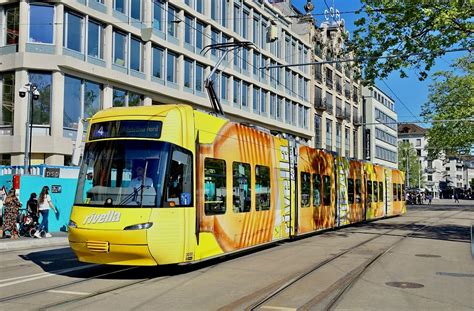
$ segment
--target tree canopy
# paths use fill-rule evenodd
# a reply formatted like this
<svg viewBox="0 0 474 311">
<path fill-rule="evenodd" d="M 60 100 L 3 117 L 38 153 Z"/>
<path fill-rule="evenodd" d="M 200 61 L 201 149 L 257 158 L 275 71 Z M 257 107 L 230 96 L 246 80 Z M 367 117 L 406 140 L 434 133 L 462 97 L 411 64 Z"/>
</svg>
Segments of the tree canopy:
<svg viewBox="0 0 474 311">
<path fill-rule="evenodd" d="M 424 186 L 424 182 L 421 170 L 422 170 L 420 159 L 415 149 L 411 143 L 407 142 L 401 141 L 398 146 L 398 169 L 406 173 L 406 177 L 408 180 L 407 185 L 411 188 L 421 188 Z"/>
<path fill-rule="evenodd" d="M 474 146 L 474 62 L 472 56 L 468 56 L 458 60 L 453 66 L 453 71 L 443 71 L 435 73 L 433 77 L 433 83 L 430 85 L 428 102 L 424 104 L 422 114 L 427 122 L 432 122 L 432 126 L 428 131 L 428 146 L 430 156 L 434 157 L 440 153 L 444 153 L 448 155 L 470 154 L 471 150 Z M 448 122 L 443 120 L 458 120 Z"/>
<path fill-rule="evenodd" d="M 406 68 L 415 69 L 420 80 L 424 80 L 435 62 L 436 58 L 443 55 L 452 49 L 463 49 L 472 50 L 474 46 L 474 24 L 472 20 L 474 13 L 474 4 L 471 0 L 434 1 L 418 0 L 401 1 L 382 0 L 361 0 L 363 6 L 358 12 L 363 16 L 355 21 L 356 29 L 353 34 L 353 38 L 349 42 L 349 49 L 355 53 L 356 57 L 366 59 L 362 65 L 362 77 L 364 83 L 371 84 L 377 78 L 383 79 L 394 71 L 399 71 L 401 77 L 406 77 Z M 399 57 L 380 58 L 388 55 L 399 55 Z"/>
</svg>

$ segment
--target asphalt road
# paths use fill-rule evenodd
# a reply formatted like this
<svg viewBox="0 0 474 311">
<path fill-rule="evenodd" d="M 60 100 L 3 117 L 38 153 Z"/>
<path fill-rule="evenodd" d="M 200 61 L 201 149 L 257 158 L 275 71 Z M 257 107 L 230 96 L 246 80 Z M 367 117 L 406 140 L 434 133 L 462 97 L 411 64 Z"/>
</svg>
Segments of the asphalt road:
<svg viewBox="0 0 474 311">
<path fill-rule="evenodd" d="M 72 309 L 77 310 L 235 310 L 253 309 L 266 310 L 458 310 L 474 310 L 474 261 L 471 254 L 470 227 L 474 222 L 474 206 L 451 206 L 437 205 L 431 207 L 411 208 L 406 215 L 322 233 L 292 242 L 281 243 L 258 251 L 189 266 L 167 266 L 151 268 L 105 266 L 78 263 L 69 248 L 62 247 L 0 252 L 0 310 Z"/>
</svg>

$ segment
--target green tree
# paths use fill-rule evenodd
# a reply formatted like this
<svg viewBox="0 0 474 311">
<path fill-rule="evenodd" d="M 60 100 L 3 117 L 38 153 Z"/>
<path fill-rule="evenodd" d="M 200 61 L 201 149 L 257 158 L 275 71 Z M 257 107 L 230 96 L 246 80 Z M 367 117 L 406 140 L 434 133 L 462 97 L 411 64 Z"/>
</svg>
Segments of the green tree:
<svg viewBox="0 0 474 311">
<path fill-rule="evenodd" d="M 474 4 L 471 0 L 434 1 L 420 0 L 401 1 L 383 0 L 361 0 L 363 5 L 359 13 L 365 15 L 355 21 L 356 29 L 349 43 L 349 49 L 355 52 L 356 57 L 369 58 L 363 65 L 362 75 L 365 83 L 371 83 L 377 78 L 385 78 L 390 73 L 398 70 L 401 77 L 406 77 L 405 68 L 417 69 L 420 81 L 427 77 L 427 73 L 434 64 L 436 58 L 445 54 L 448 49 L 460 48 L 472 50 L 473 44 L 474 25 L 471 20 L 474 15 Z M 400 57 L 392 58 L 378 58 L 385 55 L 400 55 Z"/>
<path fill-rule="evenodd" d="M 460 59 L 453 66 L 454 71 L 443 71 L 435 73 L 433 84 L 430 86 L 428 102 L 424 104 L 422 114 L 427 122 L 438 121 L 432 123 L 432 127 L 428 131 L 428 140 L 429 156 L 435 157 L 442 152 L 449 156 L 463 154 L 469 154 L 474 145 L 474 64 L 472 56 L 468 56 Z M 441 120 L 460 120 L 452 122 L 444 122 Z"/>
<path fill-rule="evenodd" d="M 424 185 L 424 182 L 422 174 L 421 160 L 412 144 L 408 142 L 402 142 L 399 142 L 398 149 L 398 169 L 406 173 L 406 178 L 409 178 L 408 185 L 411 188 L 417 188 L 419 185 L 421 189 Z M 406 170 L 408 165 L 408 171 Z"/>
</svg>

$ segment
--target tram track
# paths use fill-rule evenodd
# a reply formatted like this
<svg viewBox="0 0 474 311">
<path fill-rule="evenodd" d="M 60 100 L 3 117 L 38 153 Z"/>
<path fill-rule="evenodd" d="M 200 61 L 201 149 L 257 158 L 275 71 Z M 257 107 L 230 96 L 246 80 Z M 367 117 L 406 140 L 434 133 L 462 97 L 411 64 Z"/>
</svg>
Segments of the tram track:
<svg viewBox="0 0 474 311">
<path fill-rule="evenodd" d="M 5 297 L 0 299 L 0 303 L 9 302 L 20 299 L 22 299 L 44 293 L 52 290 L 56 290 L 67 287 L 72 286 L 94 280 L 100 278 L 107 277 L 119 273 L 121 273 L 140 268 L 138 267 L 129 267 L 115 271 L 104 273 L 97 274 L 90 277 L 84 278 L 70 282 L 55 285 L 44 288 L 37 289 Z M 57 273 L 57 275 L 62 275 L 62 270 L 70 272 L 70 269 L 62 269 L 55 272 L 49 272 L 52 273 Z M 85 268 L 95 268 L 106 267 L 100 265 L 94 265 Z M 77 271 L 80 269 L 72 270 L 73 271 Z M 76 268 L 82 268 L 81 266 Z M 14 285 L 14 283 L 11 284 Z"/>
<path fill-rule="evenodd" d="M 246 301 L 255 301 L 244 309 L 246 310 L 257 310 L 271 300 L 282 294 L 290 288 L 305 278 L 319 270 L 333 263 L 338 259 L 381 237 L 385 237 L 394 231 L 403 229 L 412 226 L 421 221 L 417 220 L 403 226 L 385 231 L 381 233 L 374 233 L 376 235 L 330 257 L 322 261 L 299 273 L 294 274 L 293 277 L 288 277 L 281 281 L 274 283 L 263 290 L 263 292 L 267 291 L 266 296 L 260 291 L 242 298 L 220 309 L 225 310 L 234 309 L 238 306 L 244 305 Z M 363 275 L 365 271 L 402 241 L 408 237 L 444 219 L 444 215 L 452 212 L 447 210 L 444 214 L 423 219 L 426 221 L 434 218 L 438 218 L 438 220 L 425 225 L 411 232 L 404 235 L 398 240 L 386 248 L 372 256 L 362 264 L 358 266 L 349 272 L 342 278 L 333 283 L 325 290 L 302 305 L 298 310 L 309 310 L 316 305 L 324 301 L 327 302 L 325 310 L 333 308 L 342 297 L 359 278 Z M 462 210 L 450 216 L 454 216 L 464 211 Z"/>
</svg>

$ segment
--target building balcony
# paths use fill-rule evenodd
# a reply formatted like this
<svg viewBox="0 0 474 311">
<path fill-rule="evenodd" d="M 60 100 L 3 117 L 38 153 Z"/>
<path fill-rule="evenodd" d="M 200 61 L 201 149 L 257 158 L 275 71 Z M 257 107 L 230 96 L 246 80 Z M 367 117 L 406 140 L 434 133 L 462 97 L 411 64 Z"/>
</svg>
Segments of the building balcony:
<svg viewBox="0 0 474 311">
<path fill-rule="evenodd" d="M 329 79 L 326 79 L 326 86 L 331 89 L 333 88 L 333 81 Z"/>
<path fill-rule="evenodd" d="M 358 103 L 358 96 L 355 92 L 353 95 L 353 101 L 357 103 Z"/>
<path fill-rule="evenodd" d="M 355 127 L 356 126 L 360 126 L 364 123 L 363 118 L 362 116 L 353 116 L 352 121 Z"/>
<path fill-rule="evenodd" d="M 326 99 L 320 98 L 316 98 L 314 102 L 314 105 L 315 109 L 320 110 L 327 110 L 327 106 Z"/>
<path fill-rule="evenodd" d="M 351 98 L 351 95 L 350 90 L 346 89 L 345 88 L 344 93 L 345 97 L 349 99 Z"/>
<path fill-rule="evenodd" d="M 344 112 L 344 119 L 346 119 L 349 123 L 351 120 L 351 115 L 350 111 L 346 110 Z"/>
<path fill-rule="evenodd" d="M 336 105 L 336 118 L 341 119 L 343 119 L 345 116 L 344 111 L 341 107 L 337 107 Z"/>
<path fill-rule="evenodd" d="M 322 73 L 320 72 L 315 72 L 315 79 L 316 81 L 321 83 L 322 81 Z"/>
<path fill-rule="evenodd" d="M 426 169 L 425 167 L 425 172 L 428 173 L 434 173 L 436 171 L 435 168 L 431 167 L 427 167 Z"/>
</svg>

